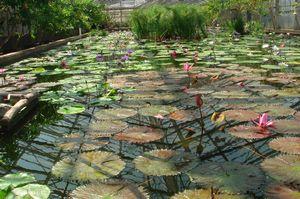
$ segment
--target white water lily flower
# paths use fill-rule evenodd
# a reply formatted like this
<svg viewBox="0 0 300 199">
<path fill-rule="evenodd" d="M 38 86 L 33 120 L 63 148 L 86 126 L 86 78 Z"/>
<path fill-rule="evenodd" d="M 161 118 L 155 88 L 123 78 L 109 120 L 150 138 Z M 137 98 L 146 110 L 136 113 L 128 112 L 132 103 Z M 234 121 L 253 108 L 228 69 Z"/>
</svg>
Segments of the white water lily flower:
<svg viewBox="0 0 300 199">
<path fill-rule="evenodd" d="M 216 43 L 214 41 L 210 41 L 209 44 L 210 45 L 214 45 Z"/>
<path fill-rule="evenodd" d="M 263 44 L 262 47 L 264 49 L 269 48 L 269 44 Z"/>
<path fill-rule="evenodd" d="M 278 64 L 280 65 L 278 66 L 284 67 L 288 67 L 290 66 L 286 63 L 282 62 Z"/>
<path fill-rule="evenodd" d="M 275 44 L 272 48 L 273 51 L 279 51 L 279 49 Z"/>
<path fill-rule="evenodd" d="M 270 59 L 267 58 L 263 58 L 263 61 L 266 62 Z"/>
</svg>

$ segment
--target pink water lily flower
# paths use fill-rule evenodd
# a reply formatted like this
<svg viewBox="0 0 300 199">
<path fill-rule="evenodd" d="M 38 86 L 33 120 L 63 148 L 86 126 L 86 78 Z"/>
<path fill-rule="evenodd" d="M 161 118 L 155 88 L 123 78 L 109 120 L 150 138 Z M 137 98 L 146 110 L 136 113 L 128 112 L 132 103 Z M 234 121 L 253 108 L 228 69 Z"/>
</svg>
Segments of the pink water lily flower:
<svg viewBox="0 0 300 199">
<path fill-rule="evenodd" d="M 269 121 L 268 115 L 267 113 L 263 113 L 263 114 L 259 116 L 258 123 L 257 121 L 253 121 L 256 125 L 264 129 L 270 128 L 274 128 L 274 122 L 270 120 Z"/>
<path fill-rule="evenodd" d="M 6 69 L 2 68 L 0 68 L 0 75 L 5 73 Z"/>
<path fill-rule="evenodd" d="M 158 114 L 153 117 L 160 119 L 164 119 L 164 116 L 160 115 L 162 114 Z"/>
<path fill-rule="evenodd" d="M 183 66 L 183 70 L 189 72 L 191 69 L 192 71 L 192 65 L 188 64 L 190 63 L 185 63 Z"/>
</svg>

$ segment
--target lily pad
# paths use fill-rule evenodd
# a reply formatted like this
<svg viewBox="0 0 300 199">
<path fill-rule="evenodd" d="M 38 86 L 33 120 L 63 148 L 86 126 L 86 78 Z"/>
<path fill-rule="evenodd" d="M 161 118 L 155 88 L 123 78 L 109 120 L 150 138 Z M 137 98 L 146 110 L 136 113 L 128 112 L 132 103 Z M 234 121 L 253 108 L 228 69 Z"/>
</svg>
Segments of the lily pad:
<svg viewBox="0 0 300 199">
<path fill-rule="evenodd" d="M 232 195 L 224 193 L 213 193 L 212 190 L 208 189 L 199 189 L 195 190 L 186 190 L 183 192 L 177 194 L 170 198 L 173 199 L 212 199 L 210 198 L 219 199 L 244 199 L 248 198 L 244 195 Z"/>
<path fill-rule="evenodd" d="M 259 113 L 268 113 L 268 115 L 275 117 L 284 116 L 293 115 L 296 111 L 293 109 L 288 107 L 276 105 L 261 105 L 263 106 L 258 106 L 253 109 L 255 111 Z"/>
<path fill-rule="evenodd" d="M 275 130 L 280 133 L 285 134 L 300 134 L 300 122 L 297 120 L 275 120 L 274 123 Z"/>
<path fill-rule="evenodd" d="M 171 119 L 177 121 L 185 122 L 188 121 L 192 121 L 196 119 L 197 118 L 196 113 L 198 112 L 191 110 L 180 110 L 173 112 L 168 116 L 170 120 Z"/>
<path fill-rule="evenodd" d="M 22 187 L 18 187 L 18 188 L 12 190 L 12 192 L 5 198 L 14 198 L 19 199 L 23 198 L 38 199 L 48 199 L 48 198 L 50 194 L 50 189 L 45 185 L 33 184 L 29 184 Z"/>
<path fill-rule="evenodd" d="M 93 139 L 90 137 L 83 137 L 85 136 L 78 133 L 74 133 L 65 136 L 58 141 L 57 146 L 66 151 L 75 151 L 80 149 L 82 151 L 89 151 L 99 149 L 108 144 L 108 140 L 104 141 L 106 140 L 100 141 L 102 140 Z"/>
<path fill-rule="evenodd" d="M 245 110 L 239 109 L 237 110 L 228 110 L 223 112 L 224 116 L 225 114 L 225 119 L 228 121 L 235 120 L 233 121 L 238 121 L 242 122 L 247 121 L 251 121 L 257 118 L 258 116 L 259 115 L 255 112 L 250 110 Z"/>
<path fill-rule="evenodd" d="M 125 122 L 118 120 L 111 121 L 105 120 L 107 121 L 97 121 L 90 124 L 88 131 L 91 134 L 113 134 L 118 133 L 122 131 L 128 127 L 128 124 Z"/>
<path fill-rule="evenodd" d="M 282 182 L 289 183 L 294 183 L 299 184 L 300 182 L 300 156 L 296 155 L 280 155 L 273 158 L 269 158 L 264 160 L 261 164 L 262 169 L 269 175 L 275 179 Z"/>
<path fill-rule="evenodd" d="M 258 167 L 251 165 L 244 165 L 239 163 L 233 162 L 215 163 L 209 162 L 211 163 L 205 163 L 200 165 L 188 172 L 188 174 L 192 181 L 200 184 L 206 187 L 211 187 L 219 189 L 221 191 L 232 194 L 255 193 L 262 191 L 265 181 L 265 177 L 262 172 Z"/>
<path fill-rule="evenodd" d="M 60 161 L 56 163 L 52 169 L 52 172 L 54 176 L 68 180 L 88 181 L 101 180 L 107 179 L 114 176 L 118 175 L 124 168 L 126 164 L 117 156 L 112 153 L 108 152 L 97 151 L 99 152 L 91 152 L 83 153 L 79 155 L 77 160 L 73 160 L 69 158 L 65 158 Z"/>
<path fill-rule="evenodd" d="M 299 199 L 300 197 L 300 192 L 296 190 L 294 190 L 286 186 L 282 185 L 271 185 L 267 190 L 267 194 L 268 198 L 277 199 Z"/>
<path fill-rule="evenodd" d="M 85 111 L 85 107 L 81 105 L 65 105 L 67 106 L 63 106 L 59 108 L 57 112 L 61 114 L 67 115 L 70 114 L 76 114 L 81 113 Z"/>
<path fill-rule="evenodd" d="M 137 111 L 131 109 L 123 108 L 114 108 L 112 109 L 104 109 L 99 111 L 95 113 L 95 117 L 99 120 L 117 120 L 124 119 L 135 116 L 137 113 Z"/>
<path fill-rule="evenodd" d="M 150 106 L 143 108 L 142 107 L 139 111 L 139 115 L 140 114 L 144 116 L 150 116 L 154 117 L 160 115 L 160 116 L 164 116 L 168 115 L 173 112 L 179 110 L 176 107 L 164 105 L 153 105 L 155 106 Z"/>
<path fill-rule="evenodd" d="M 147 152 L 142 156 L 137 157 L 134 161 L 133 161 L 137 169 L 141 171 L 145 174 L 151 176 L 173 176 L 181 173 L 193 168 L 194 167 L 198 164 L 197 160 L 198 160 L 197 156 L 194 155 L 190 153 L 176 151 L 170 150 L 152 150 L 154 151 Z"/>
<path fill-rule="evenodd" d="M 9 188 L 9 187 L 13 188 L 30 183 L 35 182 L 35 177 L 33 175 L 25 173 L 17 173 L 15 174 L 8 174 L 0 178 L 0 190 L 3 190 Z"/>
<path fill-rule="evenodd" d="M 99 183 L 94 183 L 78 187 L 77 189 L 72 192 L 71 197 L 74 199 L 85 199 L 89 198 L 108 199 L 125 199 L 123 198 L 132 199 L 146 199 L 150 197 L 145 193 L 145 192 L 142 187 L 138 187 L 134 184 L 126 182 L 118 181 L 109 181 L 107 182 Z"/>
<path fill-rule="evenodd" d="M 245 139 L 260 139 L 264 138 L 269 137 L 272 135 L 269 131 L 256 126 L 248 126 L 240 125 L 238 126 L 232 127 L 228 129 L 229 134 L 230 134 L 237 137 Z"/>
<path fill-rule="evenodd" d="M 294 137 L 285 137 L 281 138 L 278 138 L 273 140 L 269 143 L 269 147 L 275 150 L 285 153 L 291 154 L 295 154 L 300 155 L 300 138 Z"/>
<path fill-rule="evenodd" d="M 115 135 L 114 138 L 115 139 L 121 141 L 127 141 L 133 143 L 147 143 L 158 140 L 164 137 L 165 134 L 164 133 L 161 129 L 156 129 L 148 127 L 144 127 L 140 126 L 138 127 L 133 127 L 129 128 L 122 132 Z"/>
</svg>

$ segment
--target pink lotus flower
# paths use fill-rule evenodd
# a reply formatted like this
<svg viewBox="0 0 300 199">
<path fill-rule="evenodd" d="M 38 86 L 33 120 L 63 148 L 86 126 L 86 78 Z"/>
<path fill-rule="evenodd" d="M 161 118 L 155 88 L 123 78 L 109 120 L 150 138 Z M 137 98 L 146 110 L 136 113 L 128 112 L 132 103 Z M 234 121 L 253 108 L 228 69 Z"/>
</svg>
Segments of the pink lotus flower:
<svg viewBox="0 0 300 199">
<path fill-rule="evenodd" d="M 183 87 L 182 88 L 182 92 L 187 93 L 188 89 L 188 88 L 189 87 L 185 86 Z"/>
<path fill-rule="evenodd" d="M 256 125 L 264 129 L 266 129 L 270 127 L 270 128 L 274 128 L 274 122 L 268 119 L 268 115 L 267 113 L 263 113 L 263 114 L 259 116 L 258 120 L 260 121 L 256 122 L 258 121 L 253 121 Z"/>
<path fill-rule="evenodd" d="M 188 72 L 192 69 L 192 65 L 188 64 L 190 63 L 185 63 L 183 66 L 183 70 Z"/>
</svg>

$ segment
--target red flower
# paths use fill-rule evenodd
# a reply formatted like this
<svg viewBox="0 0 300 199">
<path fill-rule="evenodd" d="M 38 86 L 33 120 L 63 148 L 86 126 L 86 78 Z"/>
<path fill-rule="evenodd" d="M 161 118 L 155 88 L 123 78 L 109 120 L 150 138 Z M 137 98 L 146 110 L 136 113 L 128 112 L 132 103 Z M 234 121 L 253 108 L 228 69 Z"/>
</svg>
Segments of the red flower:
<svg viewBox="0 0 300 199">
<path fill-rule="evenodd" d="M 203 101 L 200 94 L 199 94 L 195 96 L 196 105 L 200 108 L 202 107 L 203 103 Z"/>
</svg>

